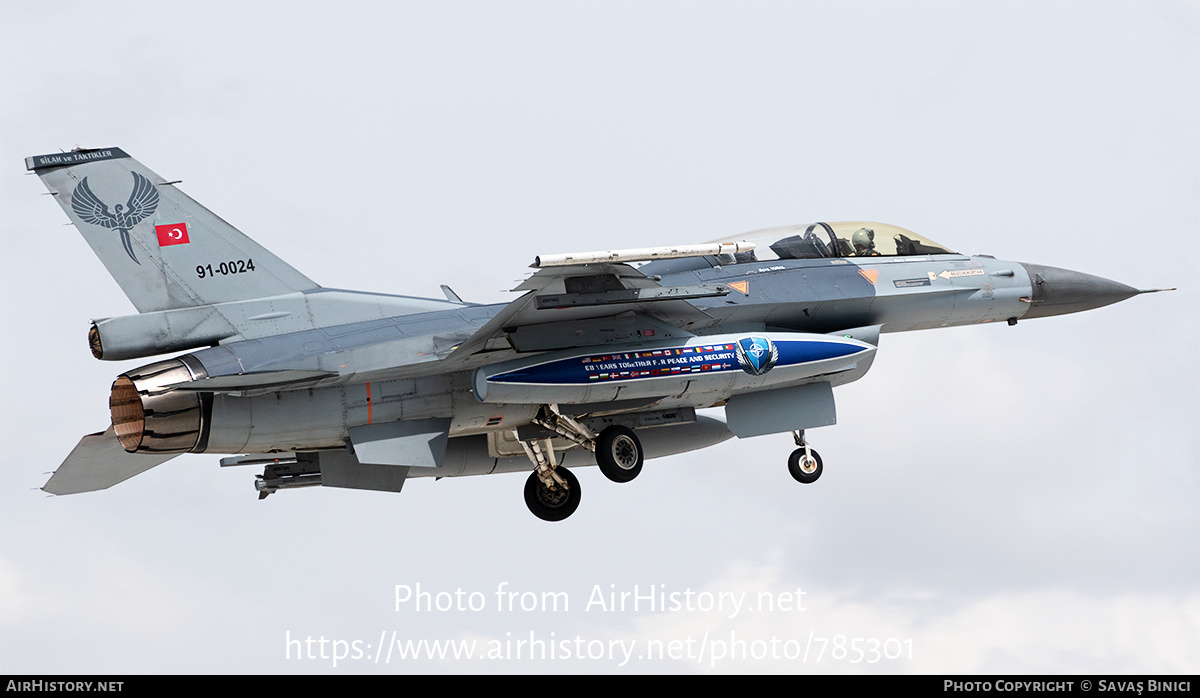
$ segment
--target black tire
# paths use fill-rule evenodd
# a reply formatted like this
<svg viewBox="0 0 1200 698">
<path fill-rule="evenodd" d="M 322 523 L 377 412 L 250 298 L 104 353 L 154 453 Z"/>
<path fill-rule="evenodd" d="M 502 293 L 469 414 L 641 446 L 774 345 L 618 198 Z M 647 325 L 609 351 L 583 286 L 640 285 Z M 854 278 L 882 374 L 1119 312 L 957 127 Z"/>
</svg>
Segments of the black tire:
<svg viewBox="0 0 1200 698">
<path fill-rule="evenodd" d="M 543 485 L 536 472 L 532 473 L 525 484 L 524 493 L 525 501 L 532 514 L 545 521 L 562 521 L 575 512 L 579 505 L 581 497 L 579 481 L 566 467 L 558 467 L 554 470 L 567 484 L 567 490 L 563 492 L 559 490 L 553 491 Z"/>
<path fill-rule="evenodd" d="M 823 466 L 822 461 L 818 453 L 810 448 L 809 452 L 811 457 L 815 462 L 815 468 L 811 468 L 811 472 L 806 472 L 801 466 L 801 460 L 804 455 L 804 448 L 799 448 L 792 452 L 789 458 L 788 467 L 790 473 L 796 481 L 806 484 L 810 484 L 816 481 L 821 475 L 823 471 Z"/>
<path fill-rule="evenodd" d="M 620 426 L 610 426 L 600 433 L 596 442 L 596 459 L 600 469 L 605 476 L 612 481 L 620 483 L 632 481 L 641 472 L 643 464 L 643 453 L 640 441 L 631 429 Z"/>
</svg>

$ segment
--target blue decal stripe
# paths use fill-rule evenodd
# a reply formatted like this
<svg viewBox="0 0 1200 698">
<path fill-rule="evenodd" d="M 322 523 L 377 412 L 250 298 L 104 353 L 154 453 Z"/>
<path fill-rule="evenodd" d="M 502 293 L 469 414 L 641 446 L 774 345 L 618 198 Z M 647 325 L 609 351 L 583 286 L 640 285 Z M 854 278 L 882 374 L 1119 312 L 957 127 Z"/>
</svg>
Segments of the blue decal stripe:
<svg viewBox="0 0 1200 698">
<path fill-rule="evenodd" d="M 562 385 L 584 384 L 595 381 L 623 381 L 663 378 L 695 373 L 741 371 L 733 344 L 714 345 L 578 357 L 547 362 L 487 377 L 488 382 L 501 383 Z M 794 366 L 849 356 L 867 350 L 861 346 L 835 341 L 811 340 L 776 340 L 779 353 L 778 367 Z"/>
</svg>

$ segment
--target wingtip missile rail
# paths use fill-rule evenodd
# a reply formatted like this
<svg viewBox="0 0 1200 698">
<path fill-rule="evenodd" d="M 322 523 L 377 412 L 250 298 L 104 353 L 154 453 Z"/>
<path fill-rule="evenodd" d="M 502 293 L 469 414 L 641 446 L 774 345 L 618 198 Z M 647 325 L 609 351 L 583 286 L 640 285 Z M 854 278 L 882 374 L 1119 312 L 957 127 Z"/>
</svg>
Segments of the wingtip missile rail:
<svg viewBox="0 0 1200 698">
<path fill-rule="evenodd" d="M 690 245 L 644 248 L 545 255 L 538 255 L 530 266 L 534 269 L 585 264 L 637 262 L 691 257 L 745 253 L 755 249 L 755 243 L 746 241 L 735 241 Z"/>
</svg>

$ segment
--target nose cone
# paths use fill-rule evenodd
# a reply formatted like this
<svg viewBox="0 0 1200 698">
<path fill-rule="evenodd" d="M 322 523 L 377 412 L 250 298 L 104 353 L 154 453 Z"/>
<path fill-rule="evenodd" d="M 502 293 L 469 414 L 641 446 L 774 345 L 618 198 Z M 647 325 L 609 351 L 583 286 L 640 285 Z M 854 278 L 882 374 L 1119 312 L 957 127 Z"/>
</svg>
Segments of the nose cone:
<svg viewBox="0 0 1200 698">
<path fill-rule="evenodd" d="M 1077 312 L 1101 307 L 1124 300 L 1140 293 L 1138 289 L 1101 277 L 1054 267 L 1022 263 L 1029 276 L 1032 288 L 1032 305 L 1022 319 L 1053 316 Z"/>
</svg>

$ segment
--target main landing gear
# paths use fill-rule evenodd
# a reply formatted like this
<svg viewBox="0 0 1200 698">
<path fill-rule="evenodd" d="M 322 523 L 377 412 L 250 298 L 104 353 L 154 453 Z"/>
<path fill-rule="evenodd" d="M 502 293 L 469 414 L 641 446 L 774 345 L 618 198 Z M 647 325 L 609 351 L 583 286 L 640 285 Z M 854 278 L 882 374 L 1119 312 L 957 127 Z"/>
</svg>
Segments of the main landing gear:
<svg viewBox="0 0 1200 698">
<path fill-rule="evenodd" d="M 579 481 L 571 471 L 564 467 L 551 470 L 550 475 L 553 485 L 547 485 L 541 480 L 537 471 L 531 473 L 525 484 L 524 493 L 525 502 L 532 513 L 539 518 L 546 521 L 560 521 L 570 516 L 578 507 L 581 498 Z"/>
<path fill-rule="evenodd" d="M 806 485 L 814 482 L 821 476 L 823 469 L 822 461 L 818 453 L 810 448 L 804 439 L 804 430 L 793 432 L 794 439 L 798 447 L 789 457 L 788 468 L 793 478 Z"/>
<path fill-rule="evenodd" d="M 620 483 L 632 481 L 641 471 L 643 464 L 643 455 L 640 441 L 633 431 L 625 427 L 613 425 L 608 427 L 601 432 L 596 442 L 595 452 L 597 463 L 602 473 L 611 481 Z"/>
<path fill-rule="evenodd" d="M 630 482 L 641 472 L 644 456 L 640 440 L 631 429 L 617 425 L 609 426 L 597 434 L 585 425 L 558 411 L 556 405 L 547 405 L 542 408 L 533 423 L 594 452 L 597 463 L 605 476 L 615 482 Z M 574 513 L 580 502 L 580 487 L 577 477 L 566 468 L 558 465 L 551 438 L 523 439 L 517 436 L 535 468 L 526 482 L 524 493 L 527 506 L 534 515 L 546 521 L 560 521 Z"/>
</svg>

